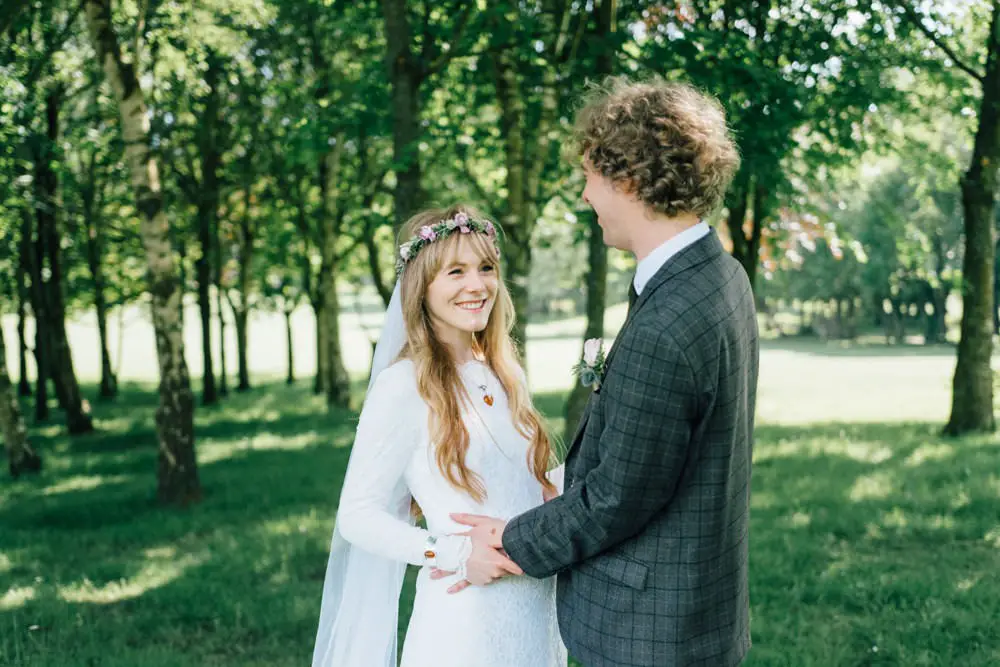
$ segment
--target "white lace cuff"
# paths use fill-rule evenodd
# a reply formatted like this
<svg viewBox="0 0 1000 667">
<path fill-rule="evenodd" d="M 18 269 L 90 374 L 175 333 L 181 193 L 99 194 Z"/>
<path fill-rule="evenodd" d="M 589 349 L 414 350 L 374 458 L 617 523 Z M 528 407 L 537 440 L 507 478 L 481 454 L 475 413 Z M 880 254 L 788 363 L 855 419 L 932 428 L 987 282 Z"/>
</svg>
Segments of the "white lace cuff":
<svg viewBox="0 0 1000 667">
<path fill-rule="evenodd" d="M 472 551 L 472 543 L 470 536 L 449 535 L 437 537 L 437 561 L 436 568 L 445 571 L 455 571 L 464 566 Z"/>
</svg>

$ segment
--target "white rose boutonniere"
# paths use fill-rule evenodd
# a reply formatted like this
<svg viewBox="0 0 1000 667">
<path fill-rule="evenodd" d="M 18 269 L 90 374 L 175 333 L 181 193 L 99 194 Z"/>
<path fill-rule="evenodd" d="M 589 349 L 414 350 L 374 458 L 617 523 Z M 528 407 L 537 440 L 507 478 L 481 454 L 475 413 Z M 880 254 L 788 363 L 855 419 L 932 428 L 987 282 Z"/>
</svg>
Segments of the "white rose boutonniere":
<svg viewBox="0 0 1000 667">
<path fill-rule="evenodd" d="M 595 390 L 600 387 L 600 381 L 604 370 L 605 356 L 603 348 L 603 339 L 599 338 L 585 340 L 582 359 L 573 369 L 583 386 L 588 386 Z"/>
</svg>

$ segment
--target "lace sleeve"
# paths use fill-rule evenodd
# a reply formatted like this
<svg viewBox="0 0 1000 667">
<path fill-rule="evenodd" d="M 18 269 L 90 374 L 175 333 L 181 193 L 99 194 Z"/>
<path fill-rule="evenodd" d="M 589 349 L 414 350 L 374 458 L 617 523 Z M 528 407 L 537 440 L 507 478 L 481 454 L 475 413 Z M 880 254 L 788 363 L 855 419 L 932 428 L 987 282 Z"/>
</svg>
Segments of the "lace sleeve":
<svg viewBox="0 0 1000 667">
<path fill-rule="evenodd" d="M 399 486 L 405 484 L 404 475 L 415 449 L 425 430 L 423 404 L 417 393 L 410 364 L 402 362 L 387 369 L 380 374 L 368 395 L 361 415 L 339 505 L 337 521 L 340 532 L 346 540 L 361 549 L 394 560 L 421 566 L 425 562 L 424 553 L 429 532 L 399 519 L 390 506 L 392 499 L 399 496 Z M 457 569 L 468 538 L 454 536 L 437 536 L 438 567 L 449 570 Z"/>
</svg>

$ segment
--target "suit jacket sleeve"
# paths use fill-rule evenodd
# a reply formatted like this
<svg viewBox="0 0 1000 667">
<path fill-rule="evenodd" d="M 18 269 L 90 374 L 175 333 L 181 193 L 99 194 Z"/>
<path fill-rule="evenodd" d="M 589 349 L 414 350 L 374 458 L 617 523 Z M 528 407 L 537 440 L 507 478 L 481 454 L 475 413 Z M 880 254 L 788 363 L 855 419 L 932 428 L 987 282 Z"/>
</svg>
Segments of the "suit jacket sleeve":
<svg viewBox="0 0 1000 667">
<path fill-rule="evenodd" d="M 600 463 L 564 491 L 563 495 L 509 521 L 503 536 L 503 546 L 513 560 L 531 576 L 543 578 L 598 554 L 635 535 L 670 502 L 687 459 L 699 401 L 692 367 L 685 353 L 666 332 L 647 326 L 634 326 L 608 373 L 615 373 L 615 394 L 601 397 L 610 404 L 605 409 L 606 420 L 598 442 Z"/>
</svg>

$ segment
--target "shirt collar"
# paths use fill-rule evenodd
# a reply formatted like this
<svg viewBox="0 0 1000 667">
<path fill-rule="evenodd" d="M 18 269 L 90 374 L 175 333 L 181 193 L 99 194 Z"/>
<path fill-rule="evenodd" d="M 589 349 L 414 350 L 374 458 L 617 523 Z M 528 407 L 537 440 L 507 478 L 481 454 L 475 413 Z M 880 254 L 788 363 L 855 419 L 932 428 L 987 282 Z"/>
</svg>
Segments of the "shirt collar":
<svg viewBox="0 0 1000 667">
<path fill-rule="evenodd" d="M 647 257 L 638 263 L 633 282 L 637 294 L 641 294 L 644 288 L 653 277 L 666 263 L 670 259 L 682 250 L 709 234 L 710 228 L 706 222 L 701 221 L 664 242 L 650 253 Z"/>
</svg>

